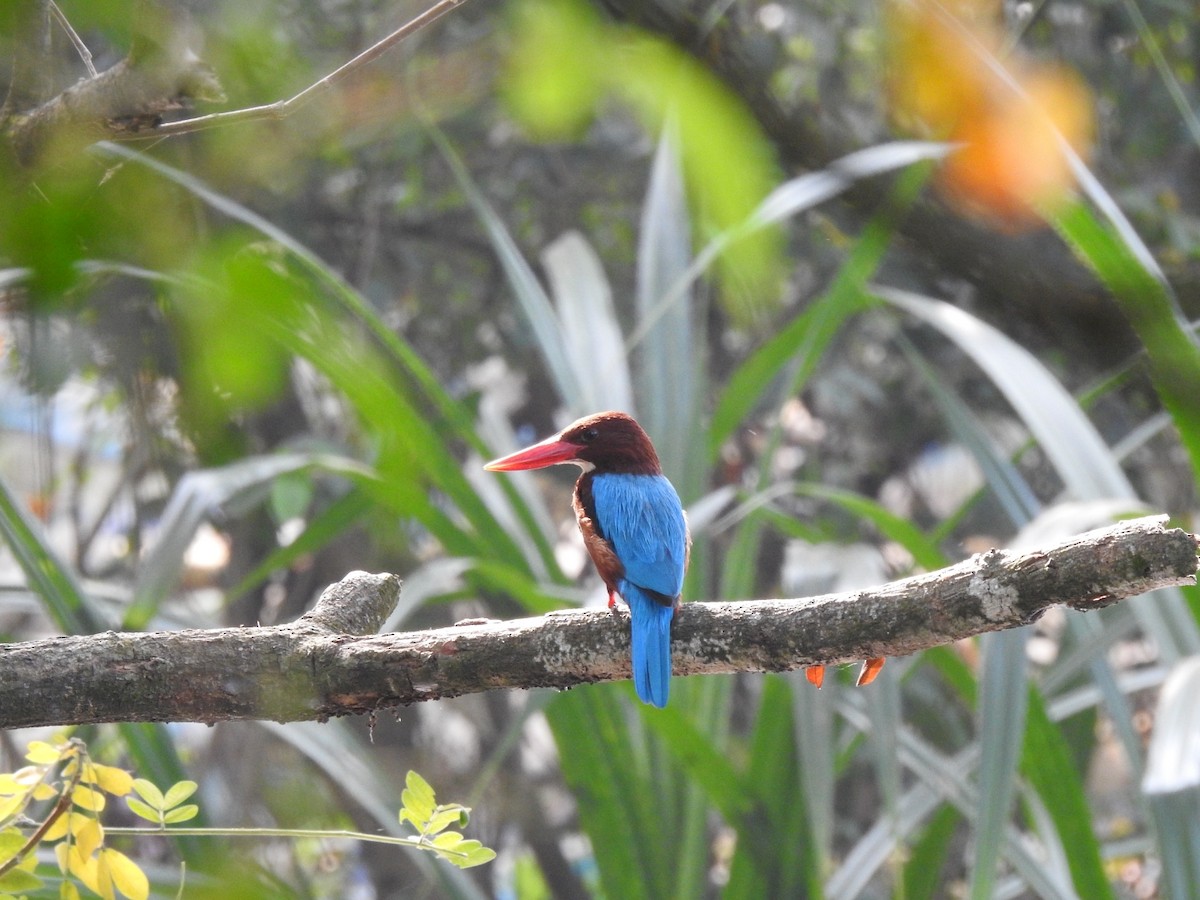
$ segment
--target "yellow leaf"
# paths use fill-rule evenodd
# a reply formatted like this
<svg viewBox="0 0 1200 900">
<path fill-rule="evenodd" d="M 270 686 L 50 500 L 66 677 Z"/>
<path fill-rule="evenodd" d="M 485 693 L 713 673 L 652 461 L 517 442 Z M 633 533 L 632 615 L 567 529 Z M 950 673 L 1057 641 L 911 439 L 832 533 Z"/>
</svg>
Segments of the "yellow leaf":
<svg viewBox="0 0 1200 900">
<path fill-rule="evenodd" d="M 131 900 L 147 900 L 149 893 L 149 882 L 147 876 L 133 860 L 118 851 L 106 848 L 101 853 L 102 861 L 106 863 L 113 882 L 118 890 Z"/>
<path fill-rule="evenodd" d="M 24 807 L 26 800 L 25 795 L 18 795 L 0 799 L 0 823 L 12 817 Z"/>
<path fill-rule="evenodd" d="M 77 887 L 73 881 L 65 880 L 60 883 L 60 900 L 80 900 L 80 895 Z"/>
<path fill-rule="evenodd" d="M 29 743 L 25 758 L 36 765 L 50 765 L 58 762 L 63 756 L 63 748 L 59 748 L 42 741 L 33 741 Z"/>
<path fill-rule="evenodd" d="M 102 811 L 105 807 L 105 798 L 103 794 L 83 785 L 77 785 L 72 792 L 72 802 L 81 808 L 96 812 Z"/>
<path fill-rule="evenodd" d="M 84 857 L 79 854 L 76 847 L 63 842 L 55 845 L 54 850 L 60 869 L 65 875 L 69 874 L 80 880 L 90 889 L 98 893 L 97 883 L 97 862 L 96 857 Z"/>
<path fill-rule="evenodd" d="M 90 859 L 92 874 L 94 883 L 89 883 L 85 881 L 91 889 L 102 896 L 106 900 L 116 900 L 113 880 L 107 855 L 109 851 L 105 851 L 98 856 Z"/>
<path fill-rule="evenodd" d="M 52 785 L 44 783 L 40 783 L 34 786 L 32 793 L 33 799 L 40 801 L 47 800 L 58 796 L 58 791 Z"/>
<path fill-rule="evenodd" d="M 0 796 L 10 796 L 22 792 L 26 787 L 17 782 L 12 773 L 0 773 Z"/>
<path fill-rule="evenodd" d="M 84 780 L 94 784 L 102 790 L 114 796 L 123 796 L 129 793 L 133 787 L 133 778 L 130 773 L 122 769 L 101 764 L 91 763 L 85 770 Z"/>
<path fill-rule="evenodd" d="M 52 842 L 65 836 L 68 832 L 74 814 L 66 814 L 58 817 L 49 827 L 43 836 L 43 840 Z"/>
<path fill-rule="evenodd" d="M 78 853 L 84 857 L 90 857 L 100 846 L 103 842 L 103 830 L 98 820 L 89 817 L 75 835 L 75 841 Z"/>
</svg>

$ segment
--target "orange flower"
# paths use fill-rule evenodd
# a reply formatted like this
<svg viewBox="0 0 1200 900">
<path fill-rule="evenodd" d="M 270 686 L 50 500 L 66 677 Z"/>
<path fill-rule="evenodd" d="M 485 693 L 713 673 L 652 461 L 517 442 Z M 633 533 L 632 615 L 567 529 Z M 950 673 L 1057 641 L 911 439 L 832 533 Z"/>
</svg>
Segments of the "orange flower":
<svg viewBox="0 0 1200 900">
<path fill-rule="evenodd" d="M 1008 232 L 1039 225 L 1042 212 L 1053 205 L 1071 188 L 1073 180 L 1059 137 L 1080 152 L 1092 136 L 1091 98 L 1081 81 L 1068 70 L 1026 63 L 1012 56 L 999 63 L 1000 38 L 992 24 L 994 4 L 961 2 L 949 6 L 930 0 L 910 0 L 892 5 L 893 52 L 889 92 L 893 116 L 902 128 L 963 145 L 942 164 L 937 183 L 948 200 L 963 211 Z"/>
</svg>

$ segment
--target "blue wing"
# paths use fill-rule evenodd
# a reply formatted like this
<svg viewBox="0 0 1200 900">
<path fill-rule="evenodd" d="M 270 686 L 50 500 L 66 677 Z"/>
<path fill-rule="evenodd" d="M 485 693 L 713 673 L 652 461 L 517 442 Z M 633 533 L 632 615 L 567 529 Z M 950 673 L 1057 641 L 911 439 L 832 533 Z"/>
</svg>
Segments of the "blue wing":
<svg viewBox="0 0 1200 900">
<path fill-rule="evenodd" d="M 592 481 L 592 496 L 599 527 L 625 569 L 625 579 L 634 584 L 673 599 L 678 597 L 682 589 L 687 553 L 687 527 L 679 497 L 665 475 L 595 474 Z"/>
</svg>

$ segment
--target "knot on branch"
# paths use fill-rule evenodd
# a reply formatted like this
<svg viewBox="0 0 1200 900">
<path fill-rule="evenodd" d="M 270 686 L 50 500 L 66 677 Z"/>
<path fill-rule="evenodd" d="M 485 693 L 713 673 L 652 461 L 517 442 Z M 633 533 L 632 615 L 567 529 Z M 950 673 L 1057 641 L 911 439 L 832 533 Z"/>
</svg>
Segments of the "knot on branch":
<svg viewBox="0 0 1200 900">
<path fill-rule="evenodd" d="M 318 627 L 324 631 L 350 635 L 377 634 L 398 602 L 402 583 L 399 577 L 390 573 L 373 574 L 361 571 L 354 571 L 324 590 L 312 609 L 300 618 L 298 622 Z"/>
</svg>

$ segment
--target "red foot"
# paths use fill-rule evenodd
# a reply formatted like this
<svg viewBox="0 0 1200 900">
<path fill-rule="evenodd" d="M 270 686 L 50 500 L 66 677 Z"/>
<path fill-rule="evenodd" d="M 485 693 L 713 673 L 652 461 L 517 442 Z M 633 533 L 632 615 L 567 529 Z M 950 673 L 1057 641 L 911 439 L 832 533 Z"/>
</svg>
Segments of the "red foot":
<svg viewBox="0 0 1200 900">
<path fill-rule="evenodd" d="M 819 690 L 823 683 L 825 671 L 824 665 L 811 665 L 806 668 L 805 673 L 807 680 Z"/>
<path fill-rule="evenodd" d="M 870 684 L 875 680 L 882 668 L 885 662 L 885 658 L 881 657 L 879 658 L 872 658 L 865 661 L 856 682 L 856 686 L 862 687 Z"/>
</svg>

